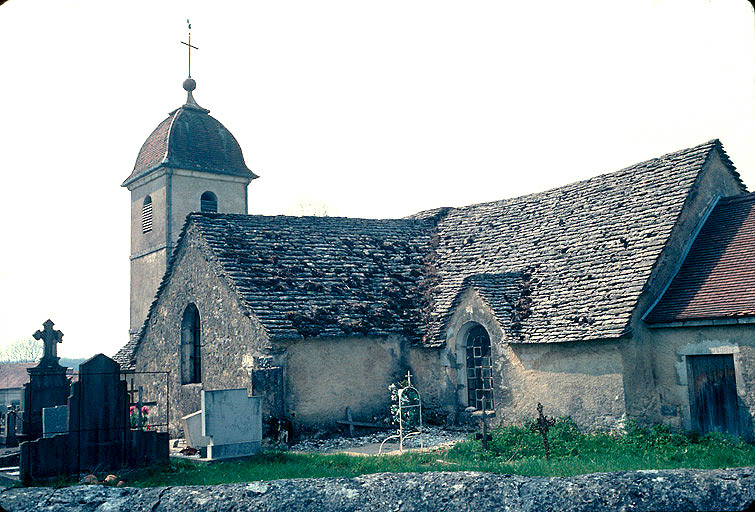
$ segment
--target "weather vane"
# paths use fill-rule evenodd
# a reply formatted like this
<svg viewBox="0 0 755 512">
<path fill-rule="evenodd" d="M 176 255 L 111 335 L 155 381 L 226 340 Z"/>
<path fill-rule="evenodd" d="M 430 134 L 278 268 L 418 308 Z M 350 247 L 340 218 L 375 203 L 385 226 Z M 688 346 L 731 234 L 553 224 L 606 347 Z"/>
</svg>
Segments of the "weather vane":
<svg viewBox="0 0 755 512">
<path fill-rule="evenodd" d="M 180 42 L 188 46 L 188 78 L 191 78 L 191 49 L 199 50 L 196 46 L 191 45 L 191 25 L 189 19 L 187 19 L 188 31 L 188 42 Z"/>
</svg>

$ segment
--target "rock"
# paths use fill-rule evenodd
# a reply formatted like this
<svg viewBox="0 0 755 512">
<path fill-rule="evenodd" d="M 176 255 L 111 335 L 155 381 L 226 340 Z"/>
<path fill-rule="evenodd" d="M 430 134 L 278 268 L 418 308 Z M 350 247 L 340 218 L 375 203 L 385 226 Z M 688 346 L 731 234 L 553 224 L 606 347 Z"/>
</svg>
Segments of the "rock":
<svg viewBox="0 0 755 512">
<path fill-rule="evenodd" d="M 324 512 L 370 510 L 454 511 L 459 510 L 514 510 L 526 512 L 591 512 L 599 510 L 670 511 L 744 511 L 755 502 L 755 467 L 717 470 L 666 470 L 602 473 L 564 478 L 529 477 L 471 472 L 376 474 L 352 478 L 296 479 L 221 485 L 150 488 L 116 488 L 101 486 L 77 486 L 57 489 L 43 488 L 11 488 L 0 494 L 0 506 L 18 512 L 41 512 L 40 504 L 45 503 L 44 510 L 59 512 L 82 512 L 96 510 L 215 512 L 234 510 L 298 511 L 315 510 Z"/>
<path fill-rule="evenodd" d="M 82 481 L 82 483 L 88 485 L 97 484 L 98 480 L 96 476 L 92 474 L 88 474 L 90 475 L 86 475 Z"/>
</svg>

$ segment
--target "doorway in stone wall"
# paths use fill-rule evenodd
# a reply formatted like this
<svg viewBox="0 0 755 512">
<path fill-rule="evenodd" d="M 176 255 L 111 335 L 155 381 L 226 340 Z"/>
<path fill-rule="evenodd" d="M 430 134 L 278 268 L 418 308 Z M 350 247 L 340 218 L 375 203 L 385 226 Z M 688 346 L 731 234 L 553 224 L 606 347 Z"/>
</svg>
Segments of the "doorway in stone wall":
<svg viewBox="0 0 755 512">
<path fill-rule="evenodd" d="M 729 433 L 736 436 L 740 435 L 740 425 L 733 354 L 723 354 L 721 355 L 692 355 L 687 357 L 692 428 L 700 433 L 717 432 Z"/>
</svg>

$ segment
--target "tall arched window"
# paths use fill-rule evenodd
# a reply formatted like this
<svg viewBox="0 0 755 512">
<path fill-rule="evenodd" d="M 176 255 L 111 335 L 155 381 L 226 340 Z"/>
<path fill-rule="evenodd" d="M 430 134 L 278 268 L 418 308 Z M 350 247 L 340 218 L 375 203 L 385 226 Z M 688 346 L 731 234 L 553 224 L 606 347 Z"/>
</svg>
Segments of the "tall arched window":
<svg viewBox="0 0 755 512">
<path fill-rule="evenodd" d="M 207 191 L 201 195 L 200 202 L 200 212 L 206 212 L 217 213 L 217 197 L 213 192 Z"/>
<path fill-rule="evenodd" d="M 488 411 L 494 409 L 492 367 L 490 338 L 485 328 L 478 324 L 470 328 L 466 338 L 466 360 L 468 405 L 478 410 L 482 409 L 483 396 L 486 402 L 485 407 Z"/>
<path fill-rule="evenodd" d="M 142 231 L 144 235 L 152 230 L 153 218 L 153 208 L 151 196 L 147 195 L 144 200 L 142 210 Z"/>
<path fill-rule="evenodd" d="M 201 382 L 201 325 L 199 312 L 196 306 L 192 303 L 187 306 L 183 314 L 181 329 L 181 367 L 182 383 L 185 384 Z"/>
</svg>

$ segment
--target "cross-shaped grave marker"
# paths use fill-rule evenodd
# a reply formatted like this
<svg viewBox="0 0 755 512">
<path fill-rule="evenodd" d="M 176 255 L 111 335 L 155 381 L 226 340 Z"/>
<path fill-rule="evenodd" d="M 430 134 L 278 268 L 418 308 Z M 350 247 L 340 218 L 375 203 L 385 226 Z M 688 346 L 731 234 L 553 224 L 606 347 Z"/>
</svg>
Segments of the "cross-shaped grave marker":
<svg viewBox="0 0 755 512">
<path fill-rule="evenodd" d="M 53 329 L 54 323 L 49 319 L 43 323 L 43 330 L 41 331 L 37 330 L 33 335 L 34 339 L 43 341 L 44 347 L 43 356 L 41 362 L 58 362 L 57 351 L 57 344 L 62 342 L 63 333 L 61 331 Z"/>
<path fill-rule="evenodd" d="M 486 398 L 483 394 L 482 400 L 481 421 L 481 433 L 477 433 L 475 436 L 476 438 L 481 440 L 481 446 L 483 450 L 488 450 L 488 442 L 491 437 L 487 431 L 487 403 Z"/>
<path fill-rule="evenodd" d="M 538 418 L 534 424 L 530 426 L 530 430 L 534 432 L 540 432 L 543 442 L 547 460 L 550 460 L 550 448 L 547 436 L 550 427 L 554 426 L 556 420 L 543 415 L 543 407 L 541 403 L 538 403 L 537 407 L 538 413 Z"/>
<path fill-rule="evenodd" d="M 134 388 L 134 383 L 132 378 L 131 382 L 131 386 L 128 392 L 130 399 L 129 406 L 136 406 L 138 413 L 138 422 L 136 427 L 141 428 L 144 424 L 144 415 L 141 409 L 145 406 L 156 406 L 158 402 L 154 401 L 145 402 L 142 397 L 143 391 L 143 387 Z M 134 401 L 134 395 L 137 395 L 138 397 L 136 401 Z"/>
</svg>

